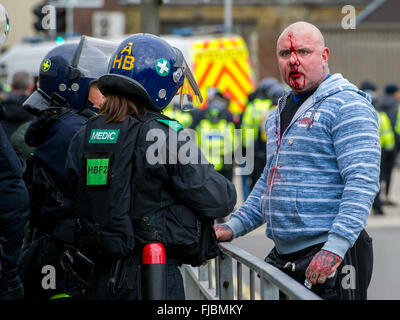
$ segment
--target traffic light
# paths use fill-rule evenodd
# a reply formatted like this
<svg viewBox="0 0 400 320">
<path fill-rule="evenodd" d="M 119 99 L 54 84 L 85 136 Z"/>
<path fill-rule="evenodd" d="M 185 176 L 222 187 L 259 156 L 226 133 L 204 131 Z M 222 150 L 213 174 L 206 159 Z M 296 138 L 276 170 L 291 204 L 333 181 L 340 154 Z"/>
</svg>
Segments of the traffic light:
<svg viewBox="0 0 400 320">
<path fill-rule="evenodd" d="M 34 23 L 34 27 L 37 31 L 41 31 L 56 30 L 56 33 L 60 33 L 62 34 L 66 32 L 66 8 L 59 7 L 55 7 L 52 5 L 47 5 L 41 4 L 43 5 L 37 5 L 33 10 L 34 15 L 36 16 L 36 20 Z"/>
<path fill-rule="evenodd" d="M 42 13 L 42 8 L 43 10 L 44 5 L 37 5 L 33 10 L 34 15 L 36 16 L 36 20 L 34 23 L 34 28 L 38 31 L 43 31 L 45 30 L 42 23 L 43 19 L 45 15 L 45 13 Z"/>
<path fill-rule="evenodd" d="M 57 33 L 65 33 L 66 31 L 66 9 L 64 8 L 56 8 L 56 27 Z"/>
</svg>

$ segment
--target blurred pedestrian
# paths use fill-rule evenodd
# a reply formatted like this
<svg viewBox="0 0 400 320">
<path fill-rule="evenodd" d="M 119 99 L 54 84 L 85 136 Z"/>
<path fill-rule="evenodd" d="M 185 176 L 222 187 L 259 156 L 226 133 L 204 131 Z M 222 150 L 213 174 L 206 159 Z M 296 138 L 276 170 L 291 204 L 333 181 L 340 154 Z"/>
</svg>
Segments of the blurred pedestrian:
<svg viewBox="0 0 400 320">
<path fill-rule="evenodd" d="M 181 110 L 179 101 L 176 101 L 180 98 L 174 98 L 168 106 L 163 110 L 163 114 L 170 118 L 175 120 L 179 122 L 184 128 L 191 128 L 193 123 L 193 117 L 192 110 Z"/>
<path fill-rule="evenodd" d="M 31 94 L 34 87 L 34 83 L 32 75 L 27 72 L 23 71 L 18 71 L 13 75 L 12 79 L 11 88 L 11 92 L 7 94 L 4 100 L 1 102 L 4 108 L 4 112 L 2 124 L 4 130 L 9 140 L 16 129 L 23 124 L 32 120 L 34 116 L 22 108 L 22 104 L 28 97 Z"/>
<path fill-rule="evenodd" d="M 384 179 L 388 165 L 387 161 L 389 160 L 389 164 L 391 164 L 391 154 L 395 147 L 395 138 L 393 129 L 389 118 L 386 112 L 379 110 L 379 105 L 377 93 L 377 88 L 375 84 L 370 81 L 366 80 L 361 84 L 360 89 L 369 95 L 371 99 L 371 103 L 376 110 L 378 116 L 379 126 L 379 132 L 381 148 L 380 179 L 380 183 Z M 377 215 L 384 215 L 383 207 L 384 203 L 381 199 L 380 195 L 382 190 L 379 190 L 374 200 L 373 206 L 374 214 Z"/>
<path fill-rule="evenodd" d="M 201 149 L 210 163 L 214 165 L 215 170 L 217 171 L 230 181 L 233 179 L 233 163 L 234 153 L 237 146 L 237 140 L 235 137 L 235 126 L 232 122 L 227 121 L 227 109 L 221 101 L 213 99 L 215 100 L 210 101 L 205 111 L 205 119 L 202 119 L 195 129 L 198 145 Z"/>
<path fill-rule="evenodd" d="M 397 116 L 399 111 L 400 91 L 398 86 L 394 83 L 390 83 L 386 85 L 384 94 L 382 96 L 379 100 L 379 105 L 378 109 L 383 112 L 386 113 L 390 120 L 391 127 L 393 130 L 396 126 Z M 389 205 L 395 205 L 395 203 L 389 199 L 390 190 L 392 178 L 392 174 L 395 163 L 396 158 L 400 147 L 400 143 L 399 136 L 395 135 L 396 142 L 396 146 L 391 150 L 385 149 L 383 157 L 382 180 L 384 183 L 383 193 L 385 197 L 384 204 Z"/>
<path fill-rule="evenodd" d="M 262 135 L 263 131 L 261 128 L 264 118 L 270 111 L 272 104 L 270 93 L 270 88 L 279 82 L 274 78 L 268 77 L 261 80 L 257 88 L 253 94 L 249 96 L 249 100 L 243 113 L 241 121 L 242 139 L 242 153 L 247 157 L 247 161 L 254 161 L 254 168 L 251 174 L 247 175 L 242 175 L 243 200 L 245 201 L 261 174 L 265 165 L 266 154 L 265 153 L 266 145 Z M 246 154 L 246 150 L 252 150 L 251 154 Z"/>
</svg>

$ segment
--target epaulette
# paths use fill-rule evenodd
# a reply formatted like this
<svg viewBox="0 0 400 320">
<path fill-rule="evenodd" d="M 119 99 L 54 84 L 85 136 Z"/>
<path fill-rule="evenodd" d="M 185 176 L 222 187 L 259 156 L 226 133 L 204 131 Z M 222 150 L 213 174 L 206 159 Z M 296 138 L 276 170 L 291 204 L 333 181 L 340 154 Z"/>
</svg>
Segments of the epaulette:
<svg viewBox="0 0 400 320">
<path fill-rule="evenodd" d="M 157 119 L 155 120 L 166 125 L 173 129 L 173 130 L 177 132 L 184 129 L 183 125 L 177 121 L 175 120 Z"/>
</svg>

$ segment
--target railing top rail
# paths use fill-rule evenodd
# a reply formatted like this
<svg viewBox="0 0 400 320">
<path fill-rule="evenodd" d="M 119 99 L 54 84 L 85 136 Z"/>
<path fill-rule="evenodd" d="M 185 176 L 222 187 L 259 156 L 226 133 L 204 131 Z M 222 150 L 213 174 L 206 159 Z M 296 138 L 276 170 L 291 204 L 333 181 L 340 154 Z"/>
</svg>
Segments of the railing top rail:
<svg viewBox="0 0 400 320">
<path fill-rule="evenodd" d="M 228 242 L 220 243 L 220 247 L 224 254 L 228 255 L 253 270 L 276 286 L 290 298 L 304 300 L 321 300 L 321 298 L 293 279 L 275 267 L 265 262 L 261 259 L 238 247 Z"/>
</svg>

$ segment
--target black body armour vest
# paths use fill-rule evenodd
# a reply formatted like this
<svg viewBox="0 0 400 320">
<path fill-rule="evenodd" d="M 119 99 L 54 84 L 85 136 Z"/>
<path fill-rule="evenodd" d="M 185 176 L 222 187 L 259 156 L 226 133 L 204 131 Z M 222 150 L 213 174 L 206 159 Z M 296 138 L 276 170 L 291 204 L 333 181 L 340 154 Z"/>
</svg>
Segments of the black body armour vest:
<svg viewBox="0 0 400 320">
<path fill-rule="evenodd" d="M 99 116 L 89 119 L 86 126 L 82 173 L 80 179 L 77 200 L 77 217 L 74 235 L 74 243 L 77 247 L 91 256 L 117 259 L 127 256 L 134 247 L 134 232 L 132 223 L 133 197 L 132 183 L 133 171 L 133 154 L 140 126 L 140 122 L 134 118 L 129 116 L 121 123 L 105 123 L 106 116 Z"/>
</svg>

